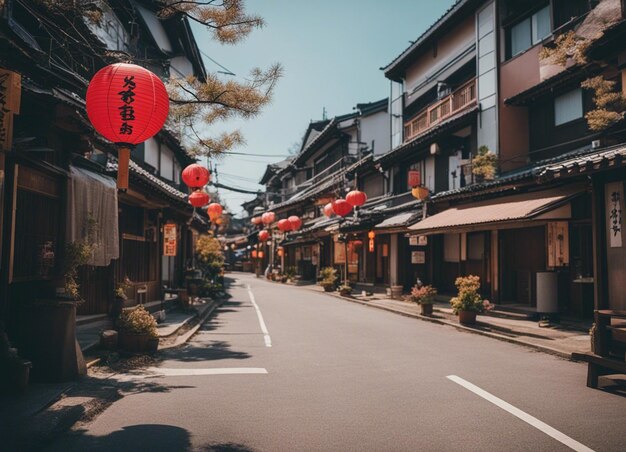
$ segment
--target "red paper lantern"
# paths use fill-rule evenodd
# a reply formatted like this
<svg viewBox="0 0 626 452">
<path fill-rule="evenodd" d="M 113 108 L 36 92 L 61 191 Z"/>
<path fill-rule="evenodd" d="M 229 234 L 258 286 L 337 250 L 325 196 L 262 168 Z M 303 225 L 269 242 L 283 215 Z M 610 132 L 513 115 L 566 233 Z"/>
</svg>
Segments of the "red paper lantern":
<svg viewBox="0 0 626 452">
<path fill-rule="evenodd" d="M 252 258 L 256 258 L 255 259 L 257 258 L 257 250 L 252 250 L 251 254 Z"/>
<path fill-rule="evenodd" d="M 283 257 L 284 255 L 284 248 L 282 247 L 278 247 L 277 249 L 277 253 L 279 257 Z"/>
<path fill-rule="evenodd" d="M 352 205 L 349 204 L 346 200 L 342 199 L 336 199 L 332 204 L 332 206 L 333 212 L 339 216 L 344 217 L 349 214 L 352 210 Z"/>
<path fill-rule="evenodd" d="M 107 139 L 118 144 L 135 145 L 143 142 L 157 133 L 163 126 L 169 111 L 169 98 L 164 84 L 155 74 L 140 66 L 124 63 L 117 63 L 105 67 L 97 72 L 91 80 L 86 93 L 86 105 L 88 117 L 96 130 Z"/>
<path fill-rule="evenodd" d="M 261 217 L 263 224 L 268 225 L 272 224 L 275 220 L 275 213 L 273 212 L 265 212 Z"/>
<path fill-rule="evenodd" d="M 409 188 L 418 187 L 421 183 L 421 176 L 419 171 L 415 170 L 409 170 L 408 173 L 408 184 Z"/>
<path fill-rule="evenodd" d="M 323 210 L 326 217 L 332 217 L 334 214 L 332 203 L 329 203 L 325 205 Z"/>
<path fill-rule="evenodd" d="M 188 187 L 193 188 L 200 188 L 204 186 L 209 182 L 210 178 L 210 174 L 208 170 L 204 167 L 198 164 L 193 163 L 187 166 L 182 172 L 182 177 L 183 181 Z"/>
<path fill-rule="evenodd" d="M 364 205 L 367 200 L 367 196 L 366 193 L 358 190 L 353 190 L 348 193 L 346 197 L 346 201 L 352 206 L 354 207 L 358 207 Z"/>
<path fill-rule="evenodd" d="M 287 219 L 283 219 L 279 220 L 277 225 L 279 230 L 283 232 L 287 232 L 291 230 L 292 228 L 290 221 Z"/>
<path fill-rule="evenodd" d="M 210 199 L 208 194 L 200 190 L 195 190 L 189 195 L 188 200 L 191 205 L 198 208 L 202 207 L 208 203 Z"/>
<path fill-rule="evenodd" d="M 207 208 L 207 213 L 211 221 L 214 221 L 218 219 L 222 214 L 223 210 L 222 206 L 218 203 L 211 203 Z"/>
<path fill-rule="evenodd" d="M 350 242 L 354 248 L 360 248 L 363 244 L 364 243 L 360 240 L 355 240 L 351 242 Z"/>
<path fill-rule="evenodd" d="M 261 217 L 254 217 L 251 219 L 251 223 L 254 225 L 259 225 L 263 222 L 262 221 Z"/>
<path fill-rule="evenodd" d="M 259 240 L 263 242 L 268 240 L 269 238 L 269 233 L 267 230 L 263 230 L 259 232 L 258 236 Z"/>
<path fill-rule="evenodd" d="M 300 229 L 302 225 L 302 221 L 299 217 L 294 215 L 295 216 L 290 216 L 288 219 L 291 225 L 291 230 L 296 231 Z"/>
</svg>

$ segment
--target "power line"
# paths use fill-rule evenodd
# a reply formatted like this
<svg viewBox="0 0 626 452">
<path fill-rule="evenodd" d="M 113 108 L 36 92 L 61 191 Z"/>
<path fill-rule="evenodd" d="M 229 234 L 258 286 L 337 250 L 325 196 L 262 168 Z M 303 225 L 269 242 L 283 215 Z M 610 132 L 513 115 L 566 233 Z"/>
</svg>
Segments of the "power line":
<svg viewBox="0 0 626 452">
<path fill-rule="evenodd" d="M 218 73 L 222 73 L 227 75 L 236 76 L 236 74 L 229 70 L 229 69 L 222 65 L 218 62 L 205 53 L 204 51 L 200 50 L 200 53 L 222 69 L 224 69 L 224 71 L 218 71 Z"/>
</svg>

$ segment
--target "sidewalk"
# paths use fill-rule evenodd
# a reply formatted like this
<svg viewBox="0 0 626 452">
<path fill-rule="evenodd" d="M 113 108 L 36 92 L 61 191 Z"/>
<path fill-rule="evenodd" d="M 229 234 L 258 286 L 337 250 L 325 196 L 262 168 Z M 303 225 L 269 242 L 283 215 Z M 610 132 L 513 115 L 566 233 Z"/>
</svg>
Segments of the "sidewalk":
<svg viewBox="0 0 626 452">
<path fill-rule="evenodd" d="M 421 316 L 419 305 L 404 301 L 387 298 L 386 295 L 376 294 L 369 296 L 355 295 L 351 297 L 342 297 L 336 291 L 325 294 L 348 301 L 384 310 L 409 317 L 453 327 L 460 330 L 482 335 L 532 348 L 568 359 L 572 359 L 572 353 L 582 353 L 590 351 L 590 337 L 588 333 L 589 325 L 585 322 L 568 321 L 564 320 L 559 324 L 548 327 L 540 327 L 537 321 L 530 320 L 522 316 L 500 311 L 477 316 L 477 323 L 472 326 L 461 325 L 448 304 L 438 303 L 434 304 L 434 311 L 432 316 Z M 309 290 L 325 293 L 321 287 L 317 285 L 302 286 Z"/>
<path fill-rule="evenodd" d="M 171 342 L 171 337 L 174 336 L 184 328 L 193 323 L 195 319 L 204 317 L 207 312 L 215 307 L 217 302 L 210 299 L 199 299 L 191 304 L 189 308 L 183 310 L 179 308 L 171 308 L 166 311 L 166 320 L 157 326 L 160 342 Z M 85 354 L 98 346 L 101 333 L 106 330 L 113 329 L 113 322 L 110 318 L 101 316 L 90 319 L 92 322 L 79 324 L 78 318 L 77 321 L 77 339 L 82 350 Z M 147 310 L 154 312 L 163 304 L 159 301 L 144 304 Z"/>
</svg>

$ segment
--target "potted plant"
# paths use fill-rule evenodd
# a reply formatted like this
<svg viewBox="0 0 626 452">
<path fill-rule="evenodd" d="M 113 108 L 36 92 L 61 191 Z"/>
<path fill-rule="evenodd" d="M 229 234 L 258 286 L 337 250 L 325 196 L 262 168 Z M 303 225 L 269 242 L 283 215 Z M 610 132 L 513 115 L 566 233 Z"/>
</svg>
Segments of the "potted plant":
<svg viewBox="0 0 626 452">
<path fill-rule="evenodd" d="M 325 292 L 330 292 L 334 290 L 336 282 L 338 278 L 336 269 L 332 267 L 325 267 L 320 270 L 320 274 L 321 280 L 319 284 L 322 286 Z"/>
<path fill-rule="evenodd" d="M 351 286 L 347 284 L 344 284 L 340 286 L 338 290 L 339 290 L 340 295 L 345 296 L 347 296 L 351 295 L 352 291 L 352 287 Z"/>
<path fill-rule="evenodd" d="M 117 284 L 114 294 L 114 299 L 113 303 L 111 307 L 111 316 L 115 319 L 119 317 L 123 310 L 125 303 L 128 299 L 127 290 L 131 288 L 131 282 L 129 278 L 125 277 L 123 281 Z"/>
<path fill-rule="evenodd" d="M 487 310 L 491 310 L 493 307 L 488 300 L 483 300 L 478 291 L 480 287 L 480 280 L 479 276 L 471 275 L 463 277 L 458 277 L 454 283 L 458 290 L 458 295 L 450 300 L 454 314 L 459 314 L 459 320 L 461 324 L 474 324 L 476 321 L 476 315 Z"/>
<path fill-rule="evenodd" d="M 434 298 L 437 294 L 437 290 L 430 285 L 425 285 L 419 286 L 417 285 L 412 288 L 410 295 L 408 295 L 407 300 L 411 302 L 419 304 L 421 309 L 421 315 L 432 315 L 433 309 Z"/>
<path fill-rule="evenodd" d="M 120 316 L 118 323 L 119 329 L 118 343 L 123 350 L 133 353 L 138 353 L 155 351 L 158 346 L 158 340 L 157 323 L 153 316 L 141 305 L 132 309 L 124 310 Z"/>
<path fill-rule="evenodd" d="M 497 155 L 490 151 L 488 147 L 483 145 L 479 147 L 477 155 L 472 160 L 472 172 L 475 177 L 477 183 L 481 183 L 485 181 L 489 181 L 494 179 L 496 174 L 498 159 Z"/>
</svg>

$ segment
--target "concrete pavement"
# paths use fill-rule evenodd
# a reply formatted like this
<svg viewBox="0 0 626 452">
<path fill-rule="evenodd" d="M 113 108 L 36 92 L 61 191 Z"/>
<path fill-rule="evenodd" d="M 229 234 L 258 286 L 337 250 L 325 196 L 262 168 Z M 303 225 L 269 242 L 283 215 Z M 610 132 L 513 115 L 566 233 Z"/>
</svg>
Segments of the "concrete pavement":
<svg viewBox="0 0 626 452">
<path fill-rule="evenodd" d="M 111 378 L 111 384 L 125 385 L 126 395 L 86 426 L 51 445 L 50 450 L 384 450 L 589 450 L 625 450 L 626 396 L 585 388 L 586 366 L 503 342 L 345 302 L 323 294 L 261 280 L 240 273 L 231 287 L 232 296 L 185 346 L 160 353 L 162 360 L 142 370 Z M 260 321 L 259 311 L 272 344 L 268 346 Z M 473 385 L 486 393 L 471 391 Z M 258 308 L 251 301 L 248 285 Z"/>
</svg>

